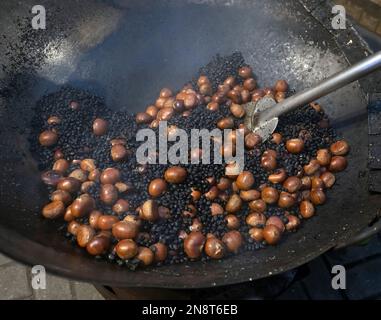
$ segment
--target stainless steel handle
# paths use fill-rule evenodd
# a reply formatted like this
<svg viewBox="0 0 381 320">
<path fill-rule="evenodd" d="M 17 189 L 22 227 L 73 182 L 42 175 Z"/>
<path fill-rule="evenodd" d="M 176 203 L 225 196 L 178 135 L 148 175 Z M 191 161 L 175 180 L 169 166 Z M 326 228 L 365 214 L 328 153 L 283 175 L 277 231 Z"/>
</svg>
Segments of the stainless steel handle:
<svg viewBox="0 0 381 320">
<path fill-rule="evenodd" d="M 344 86 L 365 76 L 381 67 L 381 51 L 376 53 L 346 69 L 324 80 L 313 87 L 302 91 L 292 96 L 277 104 L 274 108 L 270 108 L 262 112 L 261 119 L 270 119 L 278 117 L 281 115 L 289 112 L 300 106 L 302 106 L 328 94 Z"/>
</svg>

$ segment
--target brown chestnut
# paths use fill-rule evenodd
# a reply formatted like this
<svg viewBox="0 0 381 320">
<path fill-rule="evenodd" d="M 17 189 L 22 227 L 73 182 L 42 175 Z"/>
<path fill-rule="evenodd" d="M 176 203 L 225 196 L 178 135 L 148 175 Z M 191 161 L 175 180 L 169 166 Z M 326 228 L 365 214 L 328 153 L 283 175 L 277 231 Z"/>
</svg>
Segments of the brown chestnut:
<svg viewBox="0 0 381 320">
<path fill-rule="evenodd" d="M 230 107 L 230 112 L 232 113 L 234 117 L 238 118 L 242 118 L 244 117 L 246 113 L 244 107 L 238 104 L 234 103 L 232 103 Z"/>
<path fill-rule="evenodd" d="M 239 76 L 243 78 L 243 79 L 247 79 L 253 76 L 252 68 L 248 66 L 243 66 L 245 67 L 241 67 L 238 71 Z"/>
<path fill-rule="evenodd" d="M 348 164 L 346 158 L 342 156 L 336 156 L 332 157 L 328 170 L 335 173 L 338 172 L 345 170 Z"/>
<path fill-rule="evenodd" d="M 255 79 L 253 78 L 249 78 L 244 81 L 243 86 L 246 90 L 251 91 L 252 91 L 256 88 L 257 84 Z"/>
<path fill-rule="evenodd" d="M 325 187 L 327 188 L 331 188 L 335 183 L 336 179 L 334 175 L 334 174 L 330 173 L 332 172 L 327 171 L 323 173 L 322 173 L 320 177 L 320 178 L 323 182 Z"/>
<path fill-rule="evenodd" d="M 278 205 L 279 207 L 284 208 L 288 208 L 292 207 L 295 203 L 295 198 L 290 193 L 282 191 L 279 196 Z"/>
<path fill-rule="evenodd" d="M 145 112 L 138 112 L 136 115 L 135 120 L 137 124 L 146 124 L 152 121 L 153 119 L 151 115 Z"/>
<path fill-rule="evenodd" d="M 75 199 L 71 205 L 71 211 L 74 217 L 79 218 L 77 217 L 82 217 L 86 215 L 92 211 L 95 207 L 95 202 L 93 198 L 89 195 L 87 194 L 83 194 L 79 196 L 79 197 Z"/>
<path fill-rule="evenodd" d="M 136 223 L 124 221 L 119 221 L 112 226 L 112 233 L 115 238 L 119 240 L 124 239 L 133 239 L 138 235 L 139 229 Z"/>
<path fill-rule="evenodd" d="M 237 216 L 236 216 L 232 214 L 228 214 L 225 218 L 226 224 L 229 229 L 238 229 L 240 225 L 240 221 Z"/>
<path fill-rule="evenodd" d="M 263 213 L 264 212 L 266 211 L 267 207 L 266 202 L 261 199 L 257 199 L 259 200 L 256 200 L 249 202 L 249 208 L 254 211 Z"/>
<path fill-rule="evenodd" d="M 275 216 L 272 216 L 268 218 L 266 222 L 266 226 L 270 225 L 274 225 L 275 226 L 282 232 L 286 231 L 285 230 L 285 226 L 283 222 L 279 217 Z"/>
<path fill-rule="evenodd" d="M 116 216 L 110 215 L 102 215 L 98 217 L 97 222 L 97 228 L 101 230 L 111 230 L 114 224 L 116 224 L 119 220 Z"/>
<path fill-rule="evenodd" d="M 312 175 L 316 173 L 320 168 L 320 164 L 319 163 L 316 159 L 312 159 L 308 164 L 303 167 L 304 172 L 308 175 Z"/>
<path fill-rule="evenodd" d="M 237 253 L 242 245 L 243 243 L 243 238 L 240 232 L 236 230 L 231 230 L 224 234 L 222 241 L 225 245 L 228 251 L 230 252 Z"/>
<path fill-rule="evenodd" d="M 187 171 L 185 168 L 178 166 L 174 166 L 169 168 L 165 171 L 164 176 L 165 180 L 170 183 L 177 184 L 184 182 L 187 176 Z"/>
<path fill-rule="evenodd" d="M 159 217 L 158 210 L 158 206 L 155 200 L 150 200 L 152 199 L 145 201 L 140 210 L 139 214 L 142 220 L 153 221 L 157 220 Z"/>
<path fill-rule="evenodd" d="M 100 195 L 100 199 L 106 204 L 110 205 L 114 204 L 117 200 L 118 196 L 118 192 L 115 186 L 111 184 L 105 184 L 101 186 Z"/>
<path fill-rule="evenodd" d="M 223 214 L 224 213 L 224 209 L 220 204 L 216 203 L 212 203 L 210 207 L 211 212 L 212 216 L 219 215 Z"/>
<path fill-rule="evenodd" d="M 225 210 L 229 213 L 234 213 L 238 212 L 241 208 L 242 204 L 242 200 L 241 199 L 237 194 L 233 194 L 229 199 L 225 207 Z"/>
<path fill-rule="evenodd" d="M 251 226 L 254 227 L 261 227 L 265 225 L 266 221 L 266 217 L 263 213 L 255 212 L 251 212 L 246 218 L 246 223 Z"/>
<path fill-rule="evenodd" d="M 225 177 L 221 177 L 217 184 L 218 185 L 216 185 L 219 190 L 224 191 L 228 190 L 231 186 L 232 183 L 231 180 Z"/>
<path fill-rule="evenodd" d="M 70 177 L 72 177 L 83 183 L 84 182 L 87 180 L 88 176 L 85 171 L 84 171 L 81 169 L 76 169 L 70 173 L 69 176 Z"/>
<path fill-rule="evenodd" d="M 272 139 L 271 141 L 276 144 L 279 145 L 282 141 L 282 135 L 278 133 L 273 133 L 272 135 Z"/>
<path fill-rule="evenodd" d="M 279 198 L 279 194 L 277 190 L 275 188 L 269 187 L 265 187 L 261 192 L 261 198 L 268 204 L 273 204 L 277 202 Z"/>
<path fill-rule="evenodd" d="M 293 139 L 287 140 L 286 144 L 286 148 L 288 151 L 289 152 L 293 154 L 298 154 L 302 152 L 304 148 L 304 142 L 302 139 L 296 138 L 297 139 Z"/>
<path fill-rule="evenodd" d="M 321 189 L 312 189 L 310 195 L 311 202 L 315 205 L 320 205 L 324 204 L 326 200 L 326 196 L 323 190 Z"/>
<path fill-rule="evenodd" d="M 72 202 L 72 198 L 70 194 L 66 191 L 62 190 L 55 190 L 50 196 L 50 200 L 53 201 L 61 201 L 66 205 L 70 204 Z"/>
<path fill-rule="evenodd" d="M 213 259 L 222 259 L 225 253 L 225 247 L 223 242 L 215 237 L 211 237 L 207 239 L 205 243 L 205 253 L 210 257 Z"/>
<path fill-rule="evenodd" d="M 255 181 L 254 179 L 254 175 L 249 171 L 242 171 L 238 176 L 236 180 L 236 186 L 241 190 L 249 190 L 253 185 Z"/>
<path fill-rule="evenodd" d="M 100 182 L 103 184 L 114 184 L 120 180 L 121 175 L 119 170 L 115 168 L 107 168 L 101 173 L 100 178 Z"/>
<path fill-rule="evenodd" d="M 42 215 L 46 218 L 50 219 L 54 219 L 63 215 L 65 211 L 65 206 L 63 202 L 58 200 L 54 201 L 52 201 L 52 202 L 44 206 L 42 210 Z"/>
<path fill-rule="evenodd" d="M 51 130 L 46 130 L 39 135 L 39 142 L 42 146 L 46 147 L 50 147 L 56 144 L 58 139 L 58 137 L 57 133 Z"/>
<path fill-rule="evenodd" d="M 81 185 L 80 181 L 76 179 L 71 177 L 67 177 L 60 180 L 57 185 L 57 189 L 66 191 L 70 193 L 74 193 L 78 191 L 79 191 Z"/>
<path fill-rule="evenodd" d="M 245 145 L 246 148 L 250 150 L 255 148 L 261 141 L 262 140 L 260 136 L 259 135 L 252 132 L 251 132 L 247 134 L 244 139 Z"/>
<path fill-rule="evenodd" d="M 300 225 L 300 220 L 297 216 L 293 215 L 287 215 L 288 222 L 287 222 L 285 226 L 287 231 L 295 231 Z"/>
<path fill-rule="evenodd" d="M 281 168 L 281 169 L 276 170 L 273 174 L 269 175 L 268 180 L 272 183 L 276 184 L 277 183 L 281 183 L 287 178 L 287 174 L 285 170 L 286 169 Z"/>
<path fill-rule="evenodd" d="M 268 171 L 272 171 L 272 170 L 276 169 L 277 165 L 277 161 L 275 157 L 269 156 L 262 156 L 261 161 L 261 165 L 264 169 Z"/>
<path fill-rule="evenodd" d="M 314 189 L 322 189 L 326 186 L 325 185 L 322 179 L 318 177 L 315 176 L 311 178 L 311 188 Z"/>
<path fill-rule="evenodd" d="M 74 220 L 70 222 L 67 227 L 67 231 L 71 234 L 75 236 L 77 235 L 78 229 L 79 228 L 81 224 L 76 221 L 75 222 Z"/>
<path fill-rule="evenodd" d="M 159 178 L 152 180 L 149 184 L 148 189 L 148 193 L 153 197 L 158 197 L 165 193 L 167 188 L 167 184 L 165 180 L 160 178 Z"/>
<path fill-rule="evenodd" d="M 249 234 L 252 239 L 258 242 L 262 242 L 264 238 L 263 235 L 263 229 L 261 228 L 254 227 L 249 230 Z"/>
<path fill-rule="evenodd" d="M 102 135 L 106 134 L 108 127 L 108 123 L 106 120 L 99 118 L 98 118 L 94 120 L 93 125 L 93 131 L 94 135 L 98 136 L 102 136 Z"/>
<path fill-rule="evenodd" d="M 123 199 L 118 199 L 112 207 L 113 212 L 114 212 L 118 215 L 120 215 L 128 211 L 130 207 L 129 203 L 127 200 Z"/>
<path fill-rule="evenodd" d="M 288 84 L 286 80 L 278 80 L 275 84 L 274 89 L 276 90 L 274 91 L 281 92 L 287 92 L 288 88 Z"/>
<path fill-rule="evenodd" d="M 331 159 L 331 155 L 328 149 L 321 149 L 317 151 L 316 159 L 318 162 L 320 166 L 326 166 L 330 164 Z"/>
<path fill-rule="evenodd" d="M 299 191 L 302 186 L 302 180 L 297 177 L 293 176 L 288 178 L 287 178 L 285 182 L 284 181 L 283 186 L 288 192 L 293 193 Z"/>
<path fill-rule="evenodd" d="M 165 260 L 166 259 L 168 250 L 166 245 L 162 243 L 158 242 L 150 247 L 151 249 L 154 253 L 154 260 L 157 262 L 161 262 Z"/>
<path fill-rule="evenodd" d="M 80 247 L 86 247 L 87 245 L 94 236 L 95 234 L 95 232 L 93 228 L 87 225 L 82 225 L 78 227 L 77 232 L 77 242 Z"/>
<path fill-rule="evenodd" d="M 106 235 L 107 234 L 100 233 L 94 237 L 87 243 L 86 248 L 87 252 L 90 254 L 95 256 L 100 255 L 106 253 L 111 243 L 110 236 Z"/>
<path fill-rule="evenodd" d="M 115 248 L 115 250 L 117 254 L 121 259 L 125 260 L 130 259 L 136 256 L 138 252 L 138 247 L 136 243 L 132 240 L 130 239 L 124 239 L 119 241 Z"/>
<path fill-rule="evenodd" d="M 85 159 L 80 162 L 80 168 L 85 171 L 87 172 L 91 172 L 95 170 L 96 170 L 96 165 L 94 160 L 92 159 Z M 89 178 L 89 180 L 93 180 L 91 179 Z M 94 179 L 93 181 L 95 181 Z"/>
<path fill-rule="evenodd" d="M 281 231 L 278 227 L 272 224 L 265 226 L 265 228 L 263 230 L 263 237 L 266 242 L 271 245 L 275 245 L 276 244 L 280 241 L 282 232 Z"/>
<path fill-rule="evenodd" d="M 142 265 L 144 266 L 148 266 L 152 264 L 154 260 L 154 254 L 152 250 L 146 247 L 139 247 L 138 249 L 138 253 L 136 257 L 136 259 L 140 260 Z"/>
<path fill-rule="evenodd" d="M 347 142 L 343 140 L 341 140 L 334 143 L 330 146 L 330 150 L 334 156 L 342 156 L 346 155 L 349 151 L 349 146 Z"/>
<path fill-rule="evenodd" d="M 252 189 L 253 190 L 241 190 L 239 195 L 242 200 L 246 202 L 248 202 L 259 199 L 260 197 L 260 192 L 256 190 Z"/>
<path fill-rule="evenodd" d="M 301 214 L 303 218 L 308 218 L 312 217 L 315 213 L 315 209 L 313 204 L 309 201 L 305 200 L 301 202 L 299 206 L 300 214 Z"/>
<path fill-rule="evenodd" d="M 200 232 L 192 232 L 185 238 L 184 243 L 184 250 L 187 256 L 192 259 L 196 259 L 200 257 L 206 240 L 205 236 Z"/>
<path fill-rule="evenodd" d="M 63 174 L 68 170 L 69 166 L 70 166 L 68 161 L 65 159 L 58 159 L 60 160 L 56 160 L 53 165 L 52 170 L 57 171 Z"/>
<path fill-rule="evenodd" d="M 111 158 L 112 158 L 114 162 L 119 162 L 125 160 L 129 153 L 125 146 L 120 144 L 119 144 L 111 147 Z"/>
<path fill-rule="evenodd" d="M 234 126 L 234 119 L 231 117 L 221 118 L 217 123 L 217 127 L 222 130 L 225 129 L 232 129 Z"/>
<path fill-rule="evenodd" d="M 93 210 L 89 215 L 89 223 L 92 228 L 97 229 L 98 227 L 98 220 L 101 215 L 102 217 L 102 213 L 101 212 L 97 210 Z"/>
</svg>

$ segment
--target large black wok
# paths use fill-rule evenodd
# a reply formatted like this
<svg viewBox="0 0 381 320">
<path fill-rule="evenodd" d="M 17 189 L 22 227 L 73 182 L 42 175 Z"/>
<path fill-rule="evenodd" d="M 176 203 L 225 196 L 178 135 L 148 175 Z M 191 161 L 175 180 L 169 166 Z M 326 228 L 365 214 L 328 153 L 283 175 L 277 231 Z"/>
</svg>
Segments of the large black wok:
<svg viewBox="0 0 381 320">
<path fill-rule="evenodd" d="M 152 101 L 161 87 L 166 86 L 177 89 L 189 79 L 216 54 L 229 54 L 240 49 L 263 85 L 272 85 L 277 78 L 285 78 L 298 91 L 364 57 L 368 50 L 349 23 L 346 30 L 331 30 L 331 8 L 322 1 L 270 0 L 248 0 L 130 1 L 126 0 L 104 1 L 39 1 L 46 9 L 49 17 L 46 30 L 30 30 L 31 8 L 35 0 L 21 2 L 3 0 L 0 4 L 0 33 L 5 35 L 1 38 L 0 60 L 4 67 L 0 74 L 0 251 L 27 264 L 42 264 L 50 271 L 60 275 L 106 285 L 181 288 L 204 287 L 236 283 L 261 278 L 296 267 L 318 256 L 340 243 L 348 241 L 373 220 L 381 206 L 381 197 L 368 193 L 367 170 L 368 147 L 367 94 L 380 86 L 379 75 L 374 75 L 360 85 L 355 83 L 321 100 L 339 133 L 350 142 L 352 148 L 348 170 L 340 175 L 337 185 L 329 194 L 329 202 L 319 209 L 317 216 L 304 224 L 300 231 L 287 237 L 280 245 L 257 252 L 245 253 L 222 261 L 204 264 L 200 262 L 146 269 L 134 272 L 94 259 L 81 250 L 69 244 L 57 230 L 59 222 L 55 224 L 40 217 L 40 207 L 47 201 L 47 195 L 40 181 L 36 164 L 30 153 L 27 141 L 33 104 L 43 95 L 58 89 L 63 83 L 91 90 L 105 97 L 108 104 L 114 108 L 138 111 Z"/>
</svg>

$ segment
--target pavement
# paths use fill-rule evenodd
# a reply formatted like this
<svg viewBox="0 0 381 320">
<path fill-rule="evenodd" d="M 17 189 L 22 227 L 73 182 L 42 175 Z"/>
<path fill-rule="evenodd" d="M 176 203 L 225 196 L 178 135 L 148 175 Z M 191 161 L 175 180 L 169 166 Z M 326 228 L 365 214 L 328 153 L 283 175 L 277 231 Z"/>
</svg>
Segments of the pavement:
<svg viewBox="0 0 381 320">
<path fill-rule="evenodd" d="M 14 261 L 4 255 L 0 254 L 0 300 L 105 300 L 91 284 L 73 281 L 48 274 L 46 276 L 46 289 L 33 289 L 32 285 L 32 281 L 36 274 L 32 274 L 31 268 Z"/>
</svg>

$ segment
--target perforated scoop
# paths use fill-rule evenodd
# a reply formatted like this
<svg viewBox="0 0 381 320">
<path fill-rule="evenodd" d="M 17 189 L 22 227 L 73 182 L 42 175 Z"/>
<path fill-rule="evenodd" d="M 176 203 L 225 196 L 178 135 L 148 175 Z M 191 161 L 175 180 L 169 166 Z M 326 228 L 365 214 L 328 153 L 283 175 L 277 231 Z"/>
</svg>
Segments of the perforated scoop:
<svg viewBox="0 0 381 320">
<path fill-rule="evenodd" d="M 267 140 L 275 130 L 278 124 L 278 117 L 299 107 L 311 102 L 363 77 L 381 68 L 381 51 L 357 63 L 349 68 L 342 71 L 317 84 L 313 87 L 305 90 L 290 97 L 277 104 L 273 98 L 266 96 L 255 103 L 252 102 L 245 104 L 246 113 L 245 122 L 246 126 L 255 133 L 261 136 L 263 141 Z"/>
</svg>

